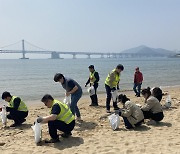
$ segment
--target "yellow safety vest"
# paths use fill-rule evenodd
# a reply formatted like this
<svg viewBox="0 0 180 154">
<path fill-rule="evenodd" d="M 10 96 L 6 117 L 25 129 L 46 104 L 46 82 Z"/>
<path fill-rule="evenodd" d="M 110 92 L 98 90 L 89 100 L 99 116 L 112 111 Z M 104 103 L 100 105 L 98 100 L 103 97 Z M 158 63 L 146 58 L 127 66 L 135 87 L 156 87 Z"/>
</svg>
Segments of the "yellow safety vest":
<svg viewBox="0 0 180 154">
<path fill-rule="evenodd" d="M 90 72 L 90 83 L 94 83 L 96 80 L 95 75 L 94 77 L 95 72 L 96 71 L 92 72 L 94 73 Z"/>
<path fill-rule="evenodd" d="M 52 109 L 55 104 L 58 104 L 61 110 L 59 114 L 58 114 L 56 119 L 60 121 L 62 121 L 66 123 L 67 124 L 68 124 L 74 120 L 75 120 L 75 117 L 72 113 L 70 109 L 66 104 L 62 103 L 61 102 L 57 100 L 53 100 L 53 102 L 50 112 L 51 115 L 52 113 Z"/>
<path fill-rule="evenodd" d="M 109 86 L 110 86 L 110 88 L 116 87 L 118 84 L 120 80 L 120 75 L 119 74 L 115 72 L 115 68 L 113 71 L 112 69 L 112 72 L 108 74 L 107 78 L 106 76 L 105 84 Z M 114 80 L 112 81 L 110 81 L 110 77 L 113 73 L 114 75 Z"/>
<path fill-rule="evenodd" d="M 18 111 L 22 111 L 27 112 L 28 110 L 28 109 L 25 103 L 21 100 L 18 108 Z M 10 99 L 9 106 L 10 108 L 14 108 L 14 99 L 18 97 L 15 96 L 12 96 L 11 101 Z"/>
</svg>

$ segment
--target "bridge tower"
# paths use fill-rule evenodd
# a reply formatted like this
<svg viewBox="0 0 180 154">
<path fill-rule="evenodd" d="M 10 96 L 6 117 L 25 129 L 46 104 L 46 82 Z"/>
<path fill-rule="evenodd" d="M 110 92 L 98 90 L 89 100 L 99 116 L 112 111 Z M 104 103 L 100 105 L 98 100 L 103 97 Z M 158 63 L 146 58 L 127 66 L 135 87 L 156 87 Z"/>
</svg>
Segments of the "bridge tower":
<svg viewBox="0 0 180 154">
<path fill-rule="evenodd" d="M 22 40 L 22 58 L 19 59 L 28 59 L 30 58 L 26 58 L 25 55 L 25 51 L 24 40 Z"/>
</svg>

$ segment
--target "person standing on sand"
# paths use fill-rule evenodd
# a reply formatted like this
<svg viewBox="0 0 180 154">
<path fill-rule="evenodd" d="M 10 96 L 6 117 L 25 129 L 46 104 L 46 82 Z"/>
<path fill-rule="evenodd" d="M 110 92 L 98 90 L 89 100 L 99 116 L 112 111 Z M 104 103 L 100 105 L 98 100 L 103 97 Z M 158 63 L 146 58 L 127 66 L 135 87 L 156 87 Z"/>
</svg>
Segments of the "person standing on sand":
<svg viewBox="0 0 180 154">
<path fill-rule="evenodd" d="M 66 91 L 66 96 L 70 96 L 71 94 L 71 103 L 70 108 L 73 114 L 77 116 L 77 120 L 81 121 L 81 117 L 79 109 L 77 105 L 78 102 L 82 95 L 82 89 L 80 85 L 74 80 L 70 78 L 64 77 L 64 75 L 60 73 L 56 73 L 54 77 L 54 81 L 56 82 L 60 82 L 62 86 Z"/>
<path fill-rule="evenodd" d="M 143 75 L 140 71 L 138 66 L 135 70 L 134 77 L 134 85 L 133 89 L 136 94 L 135 96 L 140 97 L 141 86 L 142 84 L 143 79 Z"/>
<path fill-rule="evenodd" d="M 9 106 L 7 108 L 6 106 L 6 111 L 10 113 L 7 116 L 8 119 L 13 120 L 14 120 L 14 124 L 10 125 L 10 127 L 15 127 L 20 125 L 27 120 L 25 119 L 28 115 L 28 109 L 26 105 L 20 98 L 15 96 L 11 96 L 10 92 L 5 91 L 2 95 L 2 99 L 6 101 L 6 103 L 7 101 Z"/>
<path fill-rule="evenodd" d="M 110 72 L 106 78 L 105 83 L 105 87 L 107 96 L 106 101 L 106 112 L 109 113 L 110 113 L 110 103 L 112 95 L 111 92 L 115 91 L 118 86 L 120 79 L 120 73 L 124 70 L 124 66 L 122 64 L 118 64 L 120 65 L 116 65 L 118 66 Z M 117 100 L 112 102 L 114 103 L 113 104 L 114 110 L 118 110 L 119 109 L 117 105 Z"/>
<path fill-rule="evenodd" d="M 89 68 L 90 73 L 89 78 L 85 85 L 86 88 L 87 86 L 90 82 L 90 86 L 93 86 L 95 91 L 95 94 L 91 96 L 90 95 L 91 100 L 91 104 L 88 106 L 98 106 L 98 104 L 97 91 L 99 79 L 99 75 L 98 72 L 95 71 L 94 66 L 95 65 L 90 65 Z"/>
<path fill-rule="evenodd" d="M 51 95 L 47 94 L 46 95 L 45 94 L 41 100 L 49 109 L 50 107 L 50 115 L 45 117 L 38 117 L 37 120 L 38 123 L 48 123 L 49 133 L 51 137 L 51 139 L 49 140 L 45 140 L 45 143 L 54 143 L 59 142 L 59 137 L 57 134 L 57 130 L 59 130 L 63 132 L 63 134 L 61 134 L 62 137 L 67 138 L 72 135 L 71 131 L 74 129 L 75 123 L 75 118 L 70 109 L 66 104 L 62 103 L 59 101 L 54 99 Z"/>
</svg>

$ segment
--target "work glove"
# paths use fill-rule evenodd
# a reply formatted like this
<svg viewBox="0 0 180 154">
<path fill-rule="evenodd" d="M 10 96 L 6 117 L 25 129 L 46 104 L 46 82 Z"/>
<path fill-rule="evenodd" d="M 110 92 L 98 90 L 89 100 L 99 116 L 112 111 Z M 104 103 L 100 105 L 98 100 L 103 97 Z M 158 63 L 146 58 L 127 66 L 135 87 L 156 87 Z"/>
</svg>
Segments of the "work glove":
<svg viewBox="0 0 180 154">
<path fill-rule="evenodd" d="M 43 121 L 43 117 L 38 117 L 37 120 L 38 123 L 41 123 Z"/>
</svg>

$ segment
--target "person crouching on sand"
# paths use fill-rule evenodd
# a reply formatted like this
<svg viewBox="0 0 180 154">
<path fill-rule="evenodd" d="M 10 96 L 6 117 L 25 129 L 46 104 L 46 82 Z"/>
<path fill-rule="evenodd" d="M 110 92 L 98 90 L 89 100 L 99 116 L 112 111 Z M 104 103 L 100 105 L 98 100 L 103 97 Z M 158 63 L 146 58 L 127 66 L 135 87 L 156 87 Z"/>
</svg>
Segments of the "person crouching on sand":
<svg viewBox="0 0 180 154">
<path fill-rule="evenodd" d="M 149 125 L 153 124 L 152 125 L 157 123 L 157 122 L 162 120 L 164 117 L 164 116 L 161 104 L 160 103 L 157 98 L 151 95 L 151 92 L 149 87 L 147 88 L 142 90 L 142 92 L 141 92 L 144 98 L 145 98 L 145 102 L 144 106 L 141 107 L 141 109 L 143 112 L 145 119 L 150 119 L 150 121 L 146 124 L 151 124 Z"/>
<path fill-rule="evenodd" d="M 45 94 L 41 100 L 45 105 L 48 108 L 50 108 L 50 115 L 45 117 L 38 117 L 37 120 L 38 123 L 48 123 L 49 131 L 49 135 L 50 133 L 51 139 L 49 140 L 45 140 L 46 143 L 54 143 L 59 142 L 59 137 L 57 134 L 57 130 L 59 130 L 63 132 L 63 134 L 61 134 L 62 137 L 67 138 L 72 135 L 71 131 L 74 129 L 75 123 L 75 118 L 70 109 L 66 104 L 62 103 L 59 101 L 54 99 L 51 95 L 47 94 L 46 95 Z"/>
<path fill-rule="evenodd" d="M 122 103 L 123 105 L 123 109 L 122 109 L 115 111 L 115 113 L 121 115 L 124 121 L 124 123 L 126 128 L 129 129 L 139 126 L 144 122 L 144 117 L 143 113 L 139 107 L 134 103 L 130 101 L 130 99 L 125 96 L 127 95 L 120 94 L 118 97 L 118 101 Z"/>
<path fill-rule="evenodd" d="M 5 91 L 2 95 L 2 99 L 6 101 L 7 103 L 8 101 L 8 107 L 6 107 L 6 111 L 10 113 L 7 116 L 8 119 L 14 120 L 14 124 L 10 125 L 10 127 L 15 127 L 20 125 L 27 120 L 25 119 L 28 115 L 28 109 L 26 105 L 20 98 L 15 96 L 11 96 L 10 92 Z"/>
</svg>

